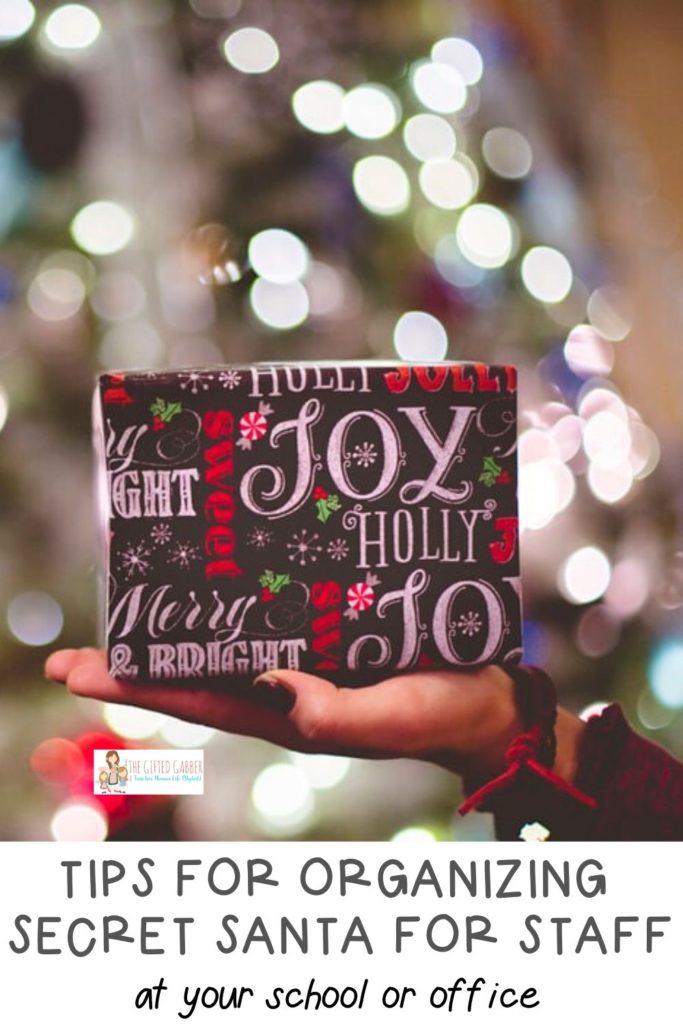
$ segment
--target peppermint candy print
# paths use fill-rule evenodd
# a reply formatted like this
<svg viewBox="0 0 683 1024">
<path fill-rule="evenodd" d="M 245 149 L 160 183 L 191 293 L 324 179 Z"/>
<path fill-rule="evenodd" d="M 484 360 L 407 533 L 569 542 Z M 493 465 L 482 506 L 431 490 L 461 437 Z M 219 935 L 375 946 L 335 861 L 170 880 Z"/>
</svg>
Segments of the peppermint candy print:
<svg viewBox="0 0 683 1024">
<path fill-rule="evenodd" d="M 268 403 L 260 402 L 258 409 L 246 412 L 239 420 L 238 428 L 241 435 L 236 444 L 243 449 L 250 450 L 253 443 L 264 437 L 268 430 L 267 416 L 272 415 L 272 408 Z"/>
<path fill-rule="evenodd" d="M 343 615 L 350 619 L 358 619 L 360 612 L 366 611 L 374 604 L 376 595 L 374 589 L 380 582 L 378 577 L 372 573 L 368 572 L 364 580 L 353 584 L 347 589 L 346 596 L 348 606 Z"/>
</svg>

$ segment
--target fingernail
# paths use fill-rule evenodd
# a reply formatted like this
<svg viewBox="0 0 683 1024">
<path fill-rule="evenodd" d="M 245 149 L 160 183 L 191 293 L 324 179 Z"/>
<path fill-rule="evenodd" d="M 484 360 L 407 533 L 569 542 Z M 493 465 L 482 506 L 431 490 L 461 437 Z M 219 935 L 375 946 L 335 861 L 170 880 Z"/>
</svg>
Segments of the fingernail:
<svg viewBox="0 0 683 1024">
<path fill-rule="evenodd" d="M 284 713 L 291 711 L 296 701 L 296 693 L 274 673 L 265 673 L 260 675 L 254 680 L 252 688 L 253 698 L 262 706 Z"/>
</svg>

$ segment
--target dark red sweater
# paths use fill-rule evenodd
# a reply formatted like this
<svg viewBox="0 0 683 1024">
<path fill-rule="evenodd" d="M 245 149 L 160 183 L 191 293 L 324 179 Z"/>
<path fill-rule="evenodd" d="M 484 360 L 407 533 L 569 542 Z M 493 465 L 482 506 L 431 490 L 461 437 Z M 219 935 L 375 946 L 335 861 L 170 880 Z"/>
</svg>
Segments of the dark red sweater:
<svg viewBox="0 0 683 1024">
<path fill-rule="evenodd" d="M 627 723 L 619 705 L 612 704 L 587 722 L 580 750 L 575 787 L 596 799 L 597 809 L 588 808 L 530 771 L 523 771 L 512 786 L 488 797 L 478 808 L 494 813 L 497 839 L 516 840 L 524 824 L 538 822 L 549 829 L 549 840 L 683 840 L 683 765 L 660 747 L 636 734 Z"/>
</svg>

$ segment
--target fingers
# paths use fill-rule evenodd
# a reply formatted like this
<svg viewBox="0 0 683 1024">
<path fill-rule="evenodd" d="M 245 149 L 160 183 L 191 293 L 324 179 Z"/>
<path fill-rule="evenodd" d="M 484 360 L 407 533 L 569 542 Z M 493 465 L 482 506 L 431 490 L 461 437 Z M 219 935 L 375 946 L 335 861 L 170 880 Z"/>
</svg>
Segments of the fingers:
<svg viewBox="0 0 683 1024">
<path fill-rule="evenodd" d="M 55 652 L 47 659 L 45 670 L 49 678 L 64 682 L 71 693 L 111 703 L 128 704 L 237 734 L 253 736 L 296 749 L 304 749 L 296 729 L 283 714 L 223 691 L 207 691 L 145 683 L 141 684 L 115 679 L 108 672 L 105 652 L 90 647 L 77 650 L 62 650 Z"/>
<path fill-rule="evenodd" d="M 309 674 L 292 670 L 279 670 L 263 674 L 255 682 L 255 694 L 263 687 L 282 688 L 290 694 L 289 720 L 310 750 L 352 753 L 364 756 L 398 756 L 414 752 L 418 743 L 424 743 L 422 731 L 424 720 L 417 712 L 415 697 L 419 692 L 408 676 L 358 689 L 340 688 L 325 680 Z"/>
</svg>

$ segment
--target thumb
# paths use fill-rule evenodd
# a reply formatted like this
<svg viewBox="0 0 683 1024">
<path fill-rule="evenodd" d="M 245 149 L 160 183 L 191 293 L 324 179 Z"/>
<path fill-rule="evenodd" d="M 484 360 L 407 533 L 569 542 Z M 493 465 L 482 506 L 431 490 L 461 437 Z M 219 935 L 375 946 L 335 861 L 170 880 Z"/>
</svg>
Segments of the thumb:
<svg viewBox="0 0 683 1024">
<path fill-rule="evenodd" d="M 301 671 L 277 669 L 264 673 L 256 678 L 253 685 L 253 696 L 261 704 L 287 713 L 287 717 L 308 749 L 317 752 L 336 752 L 391 753 L 394 749 L 393 736 L 386 735 L 387 709 L 386 695 L 378 685 L 359 689 L 341 688 L 322 678 Z"/>
</svg>

